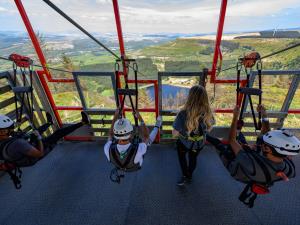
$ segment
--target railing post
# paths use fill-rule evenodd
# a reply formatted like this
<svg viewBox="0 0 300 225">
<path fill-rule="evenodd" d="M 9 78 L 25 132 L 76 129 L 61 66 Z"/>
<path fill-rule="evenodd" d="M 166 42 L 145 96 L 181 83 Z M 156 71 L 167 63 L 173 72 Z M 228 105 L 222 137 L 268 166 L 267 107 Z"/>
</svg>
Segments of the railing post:
<svg viewBox="0 0 300 225">
<path fill-rule="evenodd" d="M 226 12 L 227 4 L 227 0 L 222 0 L 222 2 L 220 10 L 218 26 L 216 37 L 215 47 L 214 51 L 214 55 L 213 60 L 211 72 L 211 80 L 210 78 L 211 83 L 214 83 L 216 78 L 217 64 L 219 56 L 220 48 L 222 37 L 224 24 Z"/>
</svg>

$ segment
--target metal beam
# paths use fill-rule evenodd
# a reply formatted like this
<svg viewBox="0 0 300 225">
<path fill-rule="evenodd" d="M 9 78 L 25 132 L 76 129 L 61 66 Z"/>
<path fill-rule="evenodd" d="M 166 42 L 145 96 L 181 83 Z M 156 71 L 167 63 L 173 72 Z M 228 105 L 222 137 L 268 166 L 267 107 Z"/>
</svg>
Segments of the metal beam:
<svg viewBox="0 0 300 225">
<path fill-rule="evenodd" d="M 20 14 L 28 33 L 33 45 L 41 64 L 46 75 L 48 79 L 51 79 L 51 75 L 46 65 L 47 65 L 46 59 L 40 46 L 40 44 L 38 40 L 31 24 L 21 0 L 15 0 L 15 3 L 18 9 Z"/>
<path fill-rule="evenodd" d="M 300 76 L 300 70 L 262 70 L 262 74 L 263 76 L 266 75 L 273 75 L 271 76 L 278 75 L 282 76 L 286 75 L 289 75 Z M 256 75 L 259 73 L 256 71 L 251 72 L 254 73 Z"/>
<path fill-rule="evenodd" d="M 113 6 L 115 18 L 116 25 L 117 29 L 119 44 L 120 49 L 121 59 L 127 59 L 126 58 L 125 47 L 124 43 L 123 36 L 122 28 L 120 15 L 118 3 L 118 0 L 113 0 Z M 122 60 L 123 70 L 123 74 L 126 78 L 127 80 L 128 70 L 127 72 L 126 62 L 123 60 Z"/>
<path fill-rule="evenodd" d="M 290 85 L 290 87 L 287 94 L 281 109 L 282 112 L 288 112 L 288 111 L 293 99 L 299 85 L 300 81 L 300 76 L 297 76 L 295 74 Z M 280 118 L 276 121 L 280 123 L 282 128 L 284 122 L 285 116 L 284 118 Z"/>
<path fill-rule="evenodd" d="M 202 77 L 203 73 L 204 72 L 158 72 L 158 76 L 177 76 L 188 77 L 193 76 Z"/>
<path fill-rule="evenodd" d="M 217 65 L 220 52 L 220 48 L 222 37 L 224 24 L 226 12 L 227 4 L 227 0 L 222 0 L 219 17 L 218 27 L 216 37 L 215 47 L 214 51 L 214 55 L 212 64 L 212 68 L 210 72 L 211 77 L 210 82 L 213 83 L 215 82 L 216 78 Z"/>
</svg>

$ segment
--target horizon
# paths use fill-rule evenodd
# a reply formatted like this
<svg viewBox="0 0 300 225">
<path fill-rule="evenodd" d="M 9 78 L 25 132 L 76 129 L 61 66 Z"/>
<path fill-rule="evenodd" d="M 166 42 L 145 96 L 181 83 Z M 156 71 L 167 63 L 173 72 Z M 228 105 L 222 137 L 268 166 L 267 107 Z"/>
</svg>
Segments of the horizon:
<svg viewBox="0 0 300 225">
<path fill-rule="evenodd" d="M 217 33 L 215 32 L 209 32 L 205 33 L 195 32 L 186 33 L 180 32 L 123 32 L 124 35 L 129 34 L 150 35 L 202 35 L 202 36 L 209 35 L 214 35 Z M 223 35 L 238 34 L 256 33 L 266 31 L 298 31 L 300 34 L 300 26 L 298 27 L 289 27 L 278 29 L 273 29 L 255 30 L 251 30 L 229 31 L 223 32 Z M 48 31 L 45 32 L 41 32 L 42 34 L 46 34 L 60 36 L 68 35 L 73 34 L 77 36 L 87 36 L 80 31 L 65 31 L 60 33 Z M 0 33 L 15 33 L 28 34 L 26 30 L 0 30 Z M 117 35 L 117 31 L 111 32 L 99 32 L 95 31 L 90 33 L 94 34 L 98 34 L 96 35 L 103 34 L 107 34 Z M 38 29 L 36 32 L 40 32 Z"/>
<path fill-rule="evenodd" d="M 136 33 L 151 34 L 170 33 L 193 34 L 215 34 L 216 32 L 220 7 L 220 0 L 216 1 L 202 0 L 197 2 L 190 0 L 165 1 L 157 0 L 142 0 L 138 1 L 122 0 L 119 5 L 124 34 Z M 228 2 L 227 13 L 225 20 L 224 34 L 229 33 L 238 33 L 269 30 L 277 30 L 299 28 L 300 14 L 300 2 L 297 0 L 267 0 L 263 1 L 257 0 L 248 1 L 236 0 L 232 0 Z M 53 2 L 67 14 L 89 31 L 95 33 L 116 33 L 113 8 L 110 0 L 87 0 L 83 3 L 82 1 L 64 0 L 53 0 Z M 34 29 L 42 33 L 79 33 L 76 29 L 50 8 L 43 2 L 37 0 L 23 1 L 23 3 Z M 16 7 L 12 1 L 8 0 L 1 0 L 0 5 L 0 21 L 2 25 L 0 31 L 6 31 L 25 32 L 25 29 Z M 250 26 L 243 26 L 243 24 L 249 24 L 249 20 L 251 20 Z"/>
</svg>

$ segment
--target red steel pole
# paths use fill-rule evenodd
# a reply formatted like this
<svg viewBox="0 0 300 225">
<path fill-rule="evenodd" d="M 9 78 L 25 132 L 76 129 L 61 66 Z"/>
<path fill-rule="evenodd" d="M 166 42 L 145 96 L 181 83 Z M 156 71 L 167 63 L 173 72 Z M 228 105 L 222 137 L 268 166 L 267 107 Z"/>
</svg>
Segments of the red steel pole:
<svg viewBox="0 0 300 225">
<path fill-rule="evenodd" d="M 47 68 L 47 63 L 45 57 L 41 48 L 38 40 L 32 27 L 29 19 L 26 12 L 21 0 L 15 0 L 15 3 L 18 9 L 23 21 L 29 35 L 34 47 L 44 71 L 48 79 L 51 79 L 51 75 Z"/>
<path fill-rule="evenodd" d="M 56 108 L 56 105 L 51 93 L 51 92 L 46 81 L 44 77 L 44 71 L 37 71 L 37 73 L 39 77 L 45 92 L 48 98 L 48 99 L 53 111 L 54 111 L 55 116 L 60 127 L 62 126 L 62 121 L 58 112 Z"/>
<path fill-rule="evenodd" d="M 119 11 L 118 0 L 112 0 L 113 4 L 115 19 L 117 30 L 118 37 L 120 50 L 121 58 L 122 59 L 125 59 L 126 57 L 125 51 L 125 47 L 124 43 L 123 36 L 122 28 L 120 15 Z M 124 60 L 122 61 L 123 69 L 123 74 L 125 78 L 126 80 L 127 78 L 127 72 L 126 63 Z"/>
<path fill-rule="evenodd" d="M 123 36 L 121 22 L 120 15 L 119 11 L 118 0 L 114 0 L 112 1 L 113 3 L 114 11 L 116 24 L 117 28 L 118 36 L 119 43 L 121 56 L 124 56 L 125 58 L 125 50 Z"/>
<path fill-rule="evenodd" d="M 213 83 L 214 83 L 216 79 L 216 75 L 217 65 L 219 54 L 219 50 L 222 38 L 224 23 L 226 12 L 227 4 L 227 0 L 222 0 L 222 1 L 219 18 L 218 28 L 216 36 L 216 40 L 215 44 L 214 55 L 211 72 L 210 73 L 211 77 L 210 82 Z"/>
</svg>

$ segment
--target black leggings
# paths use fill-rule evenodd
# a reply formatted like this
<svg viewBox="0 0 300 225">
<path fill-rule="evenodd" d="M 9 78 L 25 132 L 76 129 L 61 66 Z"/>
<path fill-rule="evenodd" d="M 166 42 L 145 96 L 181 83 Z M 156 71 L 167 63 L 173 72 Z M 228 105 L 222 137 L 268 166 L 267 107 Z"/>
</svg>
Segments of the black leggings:
<svg viewBox="0 0 300 225">
<path fill-rule="evenodd" d="M 232 150 L 230 145 L 228 144 L 224 144 L 217 138 L 208 134 L 206 136 L 206 140 L 215 147 L 218 152 L 223 163 L 226 167 L 227 167 L 230 162 L 235 158 L 235 156 Z"/>
<path fill-rule="evenodd" d="M 197 165 L 197 157 L 199 153 L 199 151 L 193 150 L 186 148 L 184 144 L 179 140 L 177 140 L 177 149 L 178 157 L 182 172 L 183 176 L 187 177 L 188 178 L 192 178 L 192 175 Z M 186 154 L 188 153 L 188 163 L 187 161 Z"/>
<path fill-rule="evenodd" d="M 54 133 L 45 138 L 42 139 L 42 140 L 44 147 L 44 154 L 47 155 L 55 146 L 59 140 L 71 133 L 82 126 L 83 126 L 83 124 L 82 122 L 78 122 L 80 123 L 73 124 L 66 127 L 61 128 L 57 129 Z"/>
<path fill-rule="evenodd" d="M 54 133 L 45 138 L 42 139 L 42 140 L 44 147 L 44 154 L 42 158 L 39 158 L 25 157 L 15 162 L 19 167 L 26 167 L 34 165 L 36 162 L 43 158 L 52 151 L 59 140 L 71 133 L 82 126 L 84 124 L 81 122 L 74 124 L 61 128 L 57 129 Z M 43 133 L 50 126 L 45 124 L 43 125 L 37 129 L 40 133 Z"/>
</svg>

